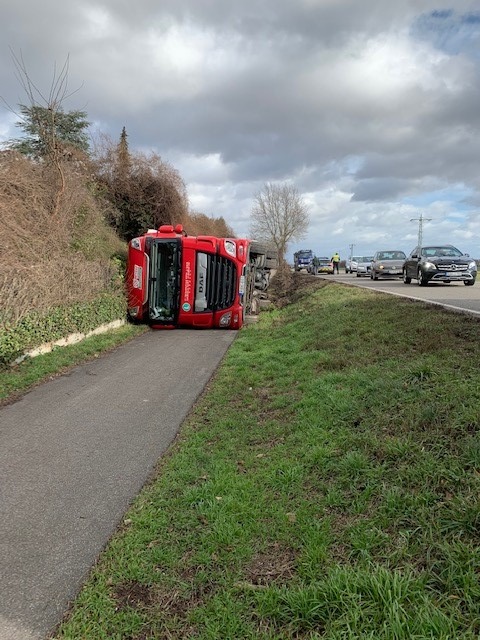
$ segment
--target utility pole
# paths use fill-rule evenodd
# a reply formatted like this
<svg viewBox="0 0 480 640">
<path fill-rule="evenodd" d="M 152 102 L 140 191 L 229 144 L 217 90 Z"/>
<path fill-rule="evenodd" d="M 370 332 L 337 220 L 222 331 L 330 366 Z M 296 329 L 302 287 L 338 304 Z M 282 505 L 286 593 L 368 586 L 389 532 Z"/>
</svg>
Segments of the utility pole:
<svg viewBox="0 0 480 640">
<path fill-rule="evenodd" d="M 354 244 L 350 244 L 349 246 L 350 252 L 350 260 L 352 260 L 353 256 L 353 250 L 355 245 Z"/>
<path fill-rule="evenodd" d="M 414 221 L 419 223 L 418 236 L 418 246 L 422 248 L 423 240 L 423 223 L 426 222 L 433 220 L 429 218 L 424 218 L 422 213 L 421 213 L 419 218 L 414 218 L 409 221 Z"/>
</svg>

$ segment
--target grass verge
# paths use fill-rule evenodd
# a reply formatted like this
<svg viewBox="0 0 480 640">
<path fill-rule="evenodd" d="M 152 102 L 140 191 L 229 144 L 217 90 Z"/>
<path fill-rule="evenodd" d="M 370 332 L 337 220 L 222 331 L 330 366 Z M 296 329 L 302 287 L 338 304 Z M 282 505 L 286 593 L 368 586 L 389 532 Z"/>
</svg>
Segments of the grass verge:
<svg viewBox="0 0 480 640">
<path fill-rule="evenodd" d="M 190 414 L 175 445 L 159 463 L 157 477 L 145 487 L 126 516 L 121 530 L 113 537 L 55 638 L 61 639 L 264 639 L 478 639 L 480 632 L 480 502 L 479 374 L 480 324 L 475 319 L 364 290 L 330 284 L 283 309 L 262 314 L 258 323 L 242 330 L 210 386 Z"/>
</svg>

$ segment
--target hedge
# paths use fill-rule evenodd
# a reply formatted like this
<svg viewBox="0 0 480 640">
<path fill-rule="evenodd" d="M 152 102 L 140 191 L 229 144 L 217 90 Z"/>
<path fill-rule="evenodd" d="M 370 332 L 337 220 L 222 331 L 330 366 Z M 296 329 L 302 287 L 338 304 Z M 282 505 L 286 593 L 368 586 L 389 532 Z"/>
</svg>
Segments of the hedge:
<svg viewBox="0 0 480 640">
<path fill-rule="evenodd" d="M 32 312 L 26 315 L 16 324 L 7 323 L 0 326 L 0 365 L 8 365 L 27 351 L 46 343 L 64 338 L 73 333 L 87 333 L 106 323 L 126 317 L 126 304 L 124 296 L 118 293 L 104 293 L 92 301 L 72 305 L 53 308 L 46 313 Z"/>
</svg>

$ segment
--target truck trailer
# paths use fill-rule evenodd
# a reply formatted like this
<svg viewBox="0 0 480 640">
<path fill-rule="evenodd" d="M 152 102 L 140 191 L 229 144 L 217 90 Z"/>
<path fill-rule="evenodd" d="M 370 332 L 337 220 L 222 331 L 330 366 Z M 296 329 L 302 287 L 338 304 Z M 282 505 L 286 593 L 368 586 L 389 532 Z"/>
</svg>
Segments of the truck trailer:
<svg viewBox="0 0 480 640">
<path fill-rule="evenodd" d="M 152 229 L 129 242 L 126 275 L 127 317 L 132 322 L 150 325 L 153 329 L 170 329 L 181 327 L 241 329 L 246 316 L 257 312 L 256 306 L 258 302 L 255 291 L 267 290 L 273 269 L 277 266 L 276 252 L 263 243 L 244 238 L 222 238 L 211 236 L 188 236 L 182 225 L 161 225 L 158 230 Z"/>
</svg>

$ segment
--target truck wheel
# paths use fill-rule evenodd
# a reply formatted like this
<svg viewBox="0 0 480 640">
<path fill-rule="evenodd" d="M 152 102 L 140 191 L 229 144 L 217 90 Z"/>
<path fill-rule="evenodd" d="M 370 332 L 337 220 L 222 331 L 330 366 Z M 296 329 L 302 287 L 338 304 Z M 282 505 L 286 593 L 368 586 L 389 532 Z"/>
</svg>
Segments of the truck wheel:
<svg viewBox="0 0 480 640">
<path fill-rule="evenodd" d="M 255 254 L 259 254 L 266 255 L 269 253 L 269 248 L 267 245 L 257 241 L 251 241 L 250 246 L 250 252 Z"/>
</svg>

